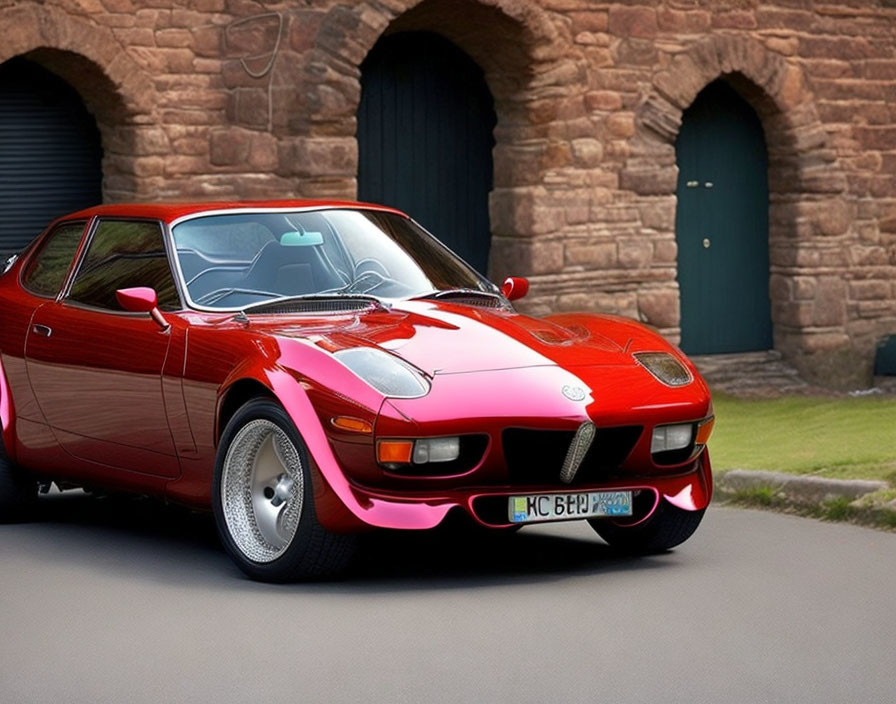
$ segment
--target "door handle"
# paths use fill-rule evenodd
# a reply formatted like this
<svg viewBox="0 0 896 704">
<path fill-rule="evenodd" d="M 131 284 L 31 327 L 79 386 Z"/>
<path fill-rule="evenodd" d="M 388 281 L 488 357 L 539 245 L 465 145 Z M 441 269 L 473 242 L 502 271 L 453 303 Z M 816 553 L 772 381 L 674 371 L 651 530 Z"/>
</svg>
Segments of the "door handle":
<svg viewBox="0 0 896 704">
<path fill-rule="evenodd" d="M 702 246 L 707 249 L 711 246 L 711 240 L 708 238 L 704 238 L 702 241 Z"/>
<path fill-rule="evenodd" d="M 32 328 L 33 333 L 45 337 L 50 337 L 52 334 L 52 329 L 46 325 L 34 324 Z"/>
</svg>

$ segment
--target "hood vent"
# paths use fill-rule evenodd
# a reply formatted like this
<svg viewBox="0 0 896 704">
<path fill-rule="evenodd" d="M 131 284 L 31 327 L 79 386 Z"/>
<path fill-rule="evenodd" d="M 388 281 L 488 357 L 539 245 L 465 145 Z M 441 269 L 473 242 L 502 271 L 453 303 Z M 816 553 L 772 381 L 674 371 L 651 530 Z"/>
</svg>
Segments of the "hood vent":
<svg viewBox="0 0 896 704">
<path fill-rule="evenodd" d="M 300 300 L 280 302 L 273 302 L 269 305 L 254 305 L 250 313 L 255 314 L 282 315 L 309 313 L 322 313 L 349 312 L 365 310 L 373 306 L 369 301 L 347 299 L 345 300 Z"/>
<path fill-rule="evenodd" d="M 496 309 L 506 309 L 507 307 L 503 301 L 496 296 L 484 295 L 471 295 L 465 292 L 445 292 L 438 296 L 438 300 L 446 302 L 481 308 Z"/>
</svg>

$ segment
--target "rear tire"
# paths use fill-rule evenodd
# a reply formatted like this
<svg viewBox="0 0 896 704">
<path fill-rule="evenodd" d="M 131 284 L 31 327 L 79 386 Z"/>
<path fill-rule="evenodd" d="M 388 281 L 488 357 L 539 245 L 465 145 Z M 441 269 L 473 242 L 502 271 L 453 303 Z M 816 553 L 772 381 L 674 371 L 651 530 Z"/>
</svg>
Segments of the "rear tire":
<svg viewBox="0 0 896 704">
<path fill-rule="evenodd" d="M 23 469 L 14 464 L 8 456 L 3 445 L 2 438 L 0 438 L 0 523 L 12 523 L 25 521 L 31 517 L 37 495 L 37 482 Z"/>
<path fill-rule="evenodd" d="M 661 501 L 654 514 L 643 523 L 632 526 L 620 525 L 608 520 L 589 519 L 589 524 L 610 546 L 628 554 L 650 554 L 661 553 L 679 545 L 692 536 L 702 520 L 705 510 L 687 511 L 679 508 L 665 501 Z"/>
<path fill-rule="evenodd" d="M 280 405 L 270 399 L 260 398 L 249 401 L 236 412 L 225 429 L 218 449 L 212 493 L 212 504 L 220 539 L 233 560 L 252 579 L 268 582 L 287 582 L 331 578 L 343 572 L 350 563 L 356 548 L 356 536 L 334 534 L 325 529 L 317 520 L 307 447 L 290 418 Z"/>
</svg>

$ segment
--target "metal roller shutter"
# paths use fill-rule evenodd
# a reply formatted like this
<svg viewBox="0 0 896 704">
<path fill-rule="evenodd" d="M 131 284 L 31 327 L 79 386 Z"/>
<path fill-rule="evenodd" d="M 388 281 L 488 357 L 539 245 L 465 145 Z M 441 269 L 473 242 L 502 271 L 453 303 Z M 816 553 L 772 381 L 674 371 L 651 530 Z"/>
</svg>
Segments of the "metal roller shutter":
<svg viewBox="0 0 896 704">
<path fill-rule="evenodd" d="M 101 202 L 102 151 L 99 133 L 93 118 L 87 111 L 78 93 L 64 81 L 35 63 L 20 57 L 0 64 L 0 254 L 17 251 L 29 243 L 55 217 Z"/>
</svg>

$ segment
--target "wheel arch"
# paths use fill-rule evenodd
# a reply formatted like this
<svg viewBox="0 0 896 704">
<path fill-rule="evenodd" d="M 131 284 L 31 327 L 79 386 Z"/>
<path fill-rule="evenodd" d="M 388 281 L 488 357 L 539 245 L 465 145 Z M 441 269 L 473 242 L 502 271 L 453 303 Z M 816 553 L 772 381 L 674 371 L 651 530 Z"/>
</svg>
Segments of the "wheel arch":
<svg viewBox="0 0 896 704">
<path fill-rule="evenodd" d="M 236 380 L 225 387 L 219 398 L 216 417 L 215 440 L 217 444 L 220 440 L 225 428 L 237 410 L 251 399 L 260 397 L 279 401 L 274 391 L 265 383 L 254 377 L 244 377 Z"/>
<path fill-rule="evenodd" d="M 0 359 L 0 438 L 7 454 L 14 462 L 16 458 L 15 453 L 16 448 L 15 441 L 15 420 L 13 399 L 10 390 L 1 358 Z"/>
</svg>

